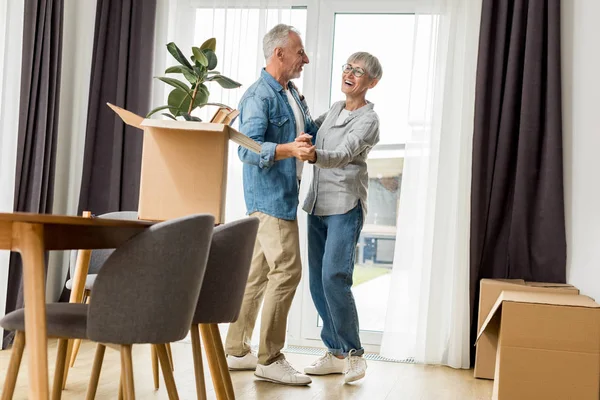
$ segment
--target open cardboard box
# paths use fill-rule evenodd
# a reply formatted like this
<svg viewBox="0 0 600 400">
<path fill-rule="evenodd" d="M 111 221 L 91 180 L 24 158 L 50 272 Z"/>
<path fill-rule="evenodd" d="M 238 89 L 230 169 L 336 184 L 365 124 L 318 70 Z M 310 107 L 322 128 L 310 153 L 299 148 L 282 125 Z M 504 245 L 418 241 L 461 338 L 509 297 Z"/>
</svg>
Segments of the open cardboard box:
<svg viewBox="0 0 600 400">
<path fill-rule="evenodd" d="M 479 333 L 478 340 L 482 340 L 484 333 L 492 341 L 496 354 L 496 363 L 493 392 L 493 399 L 507 400 L 558 399 L 597 400 L 600 392 L 600 306 L 587 296 L 564 293 L 503 291 L 487 316 Z"/>
<path fill-rule="evenodd" d="M 480 295 L 477 330 L 480 330 L 486 318 L 502 292 L 505 290 L 529 292 L 558 292 L 574 294 L 578 294 L 579 290 L 571 285 L 551 283 L 529 282 L 519 279 L 508 280 L 494 279 L 482 279 L 480 282 Z M 492 339 L 487 337 L 487 333 L 477 341 L 476 357 L 474 369 L 474 375 L 476 378 L 489 379 L 494 379 L 495 361 L 496 354 Z"/>
<path fill-rule="evenodd" d="M 261 148 L 259 144 L 228 125 L 231 121 L 226 118 L 220 118 L 224 123 L 208 123 L 189 121 L 146 119 L 122 108 L 108 104 L 126 124 L 136 127 L 144 131 L 138 214 L 138 219 L 160 221 L 197 213 L 208 213 L 214 215 L 216 223 L 223 223 L 225 218 L 225 206 L 227 179 L 228 145 L 230 140 L 256 153 L 260 153 Z"/>
</svg>

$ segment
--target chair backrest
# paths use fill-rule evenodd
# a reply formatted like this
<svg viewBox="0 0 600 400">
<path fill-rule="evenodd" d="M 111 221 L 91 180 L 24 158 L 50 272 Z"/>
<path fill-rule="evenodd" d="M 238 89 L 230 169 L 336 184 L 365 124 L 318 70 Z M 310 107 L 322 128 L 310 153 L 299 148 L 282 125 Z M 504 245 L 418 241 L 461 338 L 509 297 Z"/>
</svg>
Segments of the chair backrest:
<svg viewBox="0 0 600 400">
<path fill-rule="evenodd" d="M 193 324 L 208 323 L 223 323 L 236 321 L 239 315 L 252 259 L 258 229 L 259 221 L 257 217 L 249 217 L 216 227 L 214 231 L 203 284 L 193 320 Z"/>
<path fill-rule="evenodd" d="M 100 269 L 106 260 L 115 249 L 99 249 L 91 252 L 88 270 L 88 274 L 97 274 Z M 138 215 L 137 211 L 120 211 L 116 212 L 111 212 L 97 216 L 101 218 L 123 220 L 138 220 Z M 71 251 L 70 266 L 69 264 L 70 272 L 70 278 L 74 277 L 77 258 L 78 251 Z"/>
<path fill-rule="evenodd" d="M 131 239 L 112 253 L 99 272 L 95 282 L 88 313 L 88 337 L 95 342 L 124 344 L 143 343 L 167 343 L 183 339 L 189 331 L 205 271 L 214 225 L 214 216 L 206 214 L 183 217 L 156 224 Z"/>
</svg>

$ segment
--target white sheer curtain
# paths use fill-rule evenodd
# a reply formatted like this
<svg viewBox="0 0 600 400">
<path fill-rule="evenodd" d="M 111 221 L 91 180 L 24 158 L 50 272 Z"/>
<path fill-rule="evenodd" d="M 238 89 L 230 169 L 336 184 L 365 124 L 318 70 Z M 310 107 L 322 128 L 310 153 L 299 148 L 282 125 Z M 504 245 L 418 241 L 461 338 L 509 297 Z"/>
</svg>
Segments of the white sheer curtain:
<svg viewBox="0 0 600 400">
<path fill-rule="evenodd" d="M 446 365 L 457 368 L 469 368 L 469 263 L 468 259 L 471 155 L 475 82 L 481 0 L 431 0 L 420 5 L 421 10 L 416 16 L 409 118 L 413 130 L 407 141 L 398 219 L 396 245 L 391 288 L 381 349 L 381 355 L 398 359 L 414 358 L 416 362 Z"/>
<path fill-rule="evenodd" d="M 0 212 L 13 212 L 18 123 L 19 117 L 22 46 L 24 8 L 24 0 L 0 1 Z M 7 291 L 9 251 L 0 251 L 0 319 L 4 314 Z M 0 330 L 0 350 L 2 347 L 2 335 Z"/>
<path fill-rule="evenodd" d="M 222 89 L 217 83 L 209 83 L 210 96 L 208 101 L 222 103 L 237 109 L 239 101 L 247 88 L 259 77 L 260 71 L 265 63 L 262 47 L 262 39 L 266 32 L 278 23 L 284 23 L 296 26 L 304 33 L 306 22 L 306 12 L 293 11 L 291 0 L 162 0 L 159 4 L 159 22 L 157 20 L 155 76 L 164 76 L 165 67 L 177 64 L 166 51 L 165 44 L 173 40 L 180 48 L 184 54 L 191 54 L 191 46 L 199 46 L 208 38 L 215 37 L 217 41 L 216 53 L 218 58 L 217 71 L 243 84 L 239 89 Z M 242 164 L 237 155 L 237 145 L 231 142 L 229 147 L 226 210 L 226 222 L 245 217 L 245 209 L 242 180 Z M 163 82 L 155 82 L 153 98 L 156 106 L 166 104 L 168 89 Z M 212 106 L 208 106 L 195 113 L 206 122 L 217 109 Z M 301 87 L 301 79 L 295 82 Z M 236 120 L 234 127 L 238 128 Z"/>
</svg>

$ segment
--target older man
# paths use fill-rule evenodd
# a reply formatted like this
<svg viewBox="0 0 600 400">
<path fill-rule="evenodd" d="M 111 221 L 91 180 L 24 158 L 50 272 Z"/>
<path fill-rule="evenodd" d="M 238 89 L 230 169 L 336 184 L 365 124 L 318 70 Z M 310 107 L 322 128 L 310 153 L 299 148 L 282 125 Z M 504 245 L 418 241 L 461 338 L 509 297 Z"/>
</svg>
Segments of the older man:
<svg viewBox="0 0 600 400">
<path fill-rule="evenodd" d="M 267 67 L 261 71 L 261 76 L 246 92 L 240 102 L 240 131 L 262 145 L 261 154 L 256 154 L 240 147 L 238 153 L 243 163 L 244 195 L 248 214 L 259 217 L 260 223 L 252 264 L 239 319 L 229 327 L 226 344 L 228 366 L 232 370 L 254 370 L 257 377 L 278 383 L 293 385 L 305 385 L 311 383 L 311 378 L 295 370 L 287 361 L 281 351 L 285 342 L 287 317 L 301 274 L 298 227 L 297 220 L 298 190 L 302 169 L 301 159 L 314 150 L 314 146 L 294 139 L 303 133 L 314 134 L 316 129 L 306 106 L 291 80 L 300 77 L 304 65 L 309 63 L 298 31 L 290 26 L 282 24 L 276 26 L 265 35 L 262 43 Z M 250 343 L 258 312 L 264 297 L 258 357 L 251 353 Z"/>
</svg>

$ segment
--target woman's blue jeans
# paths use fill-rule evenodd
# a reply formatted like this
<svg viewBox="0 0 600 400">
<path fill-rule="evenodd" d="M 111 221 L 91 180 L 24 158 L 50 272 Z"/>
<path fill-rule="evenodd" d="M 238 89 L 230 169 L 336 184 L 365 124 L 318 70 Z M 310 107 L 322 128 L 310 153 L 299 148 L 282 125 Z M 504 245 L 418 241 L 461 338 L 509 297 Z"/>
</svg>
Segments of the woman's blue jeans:
<svg viewBox="0 0 600 400">
<path fill-rule="evenodd" d="M 357 206 L 345 214 L 322 216 L 308 215 L 308 239 L 309 279 L 311 295 L 319 315 L 323 322 L 321 337 L 324 343 L 332 354 L 346 357 L 351 350 L 357 350 L 352 354 L 358 356 L 364 353 L 360 340 L 358 316 L 354 298 L 351 289 L 353 281 L 353 274 L 355 258 L 355 250 L 363 223 L 362 207 L 359 201 Z"/>
</svg>

